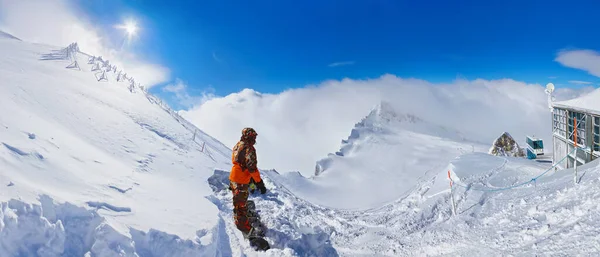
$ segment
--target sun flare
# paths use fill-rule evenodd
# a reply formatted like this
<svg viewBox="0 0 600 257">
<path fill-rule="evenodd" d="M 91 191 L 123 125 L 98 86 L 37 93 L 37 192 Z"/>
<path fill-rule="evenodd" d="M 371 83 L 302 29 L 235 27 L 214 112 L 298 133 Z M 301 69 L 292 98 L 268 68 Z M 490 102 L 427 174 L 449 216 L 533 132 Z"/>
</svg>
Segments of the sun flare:
<svg viewBox="0 0 600 257">
<path fill-rule="evenodd" d="M 118 25 L 117 28 L 124 30 L 129 38 L 131 38 L 136 35 L 137 32 L 139 28 L 138 27 L 136 21 L 132 20 L 126 20 L 124 24 Z"/>
</svg>

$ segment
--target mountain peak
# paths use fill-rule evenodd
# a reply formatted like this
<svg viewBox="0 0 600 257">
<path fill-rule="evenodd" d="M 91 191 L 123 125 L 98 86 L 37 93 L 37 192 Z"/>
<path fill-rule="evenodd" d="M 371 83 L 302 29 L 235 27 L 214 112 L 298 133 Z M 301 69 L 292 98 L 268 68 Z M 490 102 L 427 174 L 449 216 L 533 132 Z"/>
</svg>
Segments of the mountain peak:
<svg viewBox="0 0 600 257">
<path fill-rule="evenodd" d="M 402 122 L 415 123 L 423 121 L 416 116 L 411 114 L 401 114 L 393 107 L 391 103 L 384 101 L 382 101 L 376 105 L 367 116 L 363 119 L 359 125 L 368 126 L 378 127 L 384 124 L 388 124 L 392 122 Z"/>
<path fill-rule="evenodd" d="M 377 117 L 387 119 L 393 118 L 398 116 L 395 109 L 390 103 L 385 101 L 381 101 L 380 103 L 375 106 L 371 112 L 371 114 Z"/>
</svg>

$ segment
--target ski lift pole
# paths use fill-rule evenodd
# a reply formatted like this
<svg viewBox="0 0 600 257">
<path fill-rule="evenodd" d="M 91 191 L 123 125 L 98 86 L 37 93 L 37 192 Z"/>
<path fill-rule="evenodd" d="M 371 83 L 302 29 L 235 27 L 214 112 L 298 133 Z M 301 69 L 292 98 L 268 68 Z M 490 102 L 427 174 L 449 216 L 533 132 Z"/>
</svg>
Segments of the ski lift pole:
<svg viewBox="0 0 600 257">
<path fill-rule="evenodd" d="M 577 148 L 578 150 L 577 141 L 577 120 L 574 116 L 574 148 L 575 146 L 574 155 L 574 183 L 577 184 L 578 184 L 577 177 L 578 177 L 577 164 Z"/>
<path fill-rule="evenodd" d="M 456 214 L 455 206 L 455 202 L 453 194 L 453 182 L 450 175 L 450 170 L 448 170 L 448 177 L 450 181 L 450 191 L 451 195 L 452 209 L 452 213 L 454 217 Z"/>
</svg>

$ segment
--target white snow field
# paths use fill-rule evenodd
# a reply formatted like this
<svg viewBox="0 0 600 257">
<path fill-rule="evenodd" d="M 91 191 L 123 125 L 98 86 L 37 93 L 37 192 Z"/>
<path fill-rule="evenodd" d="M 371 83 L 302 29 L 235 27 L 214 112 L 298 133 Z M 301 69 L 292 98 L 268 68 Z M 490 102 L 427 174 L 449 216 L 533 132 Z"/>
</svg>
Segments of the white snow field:
<svg viewBox="0 0 600 257">
<path fill-rule="evenodd" d="M 223 221 L 215 205 L 204 197 L 211 194 L 207 179 L 215 168 L 229 166 L 230 149 L 199 130 L 193 142 L 195 127 L 171 112 L 154 97 L 146 93 L 126 79 L 117 82 L 118 71 L 102 72 L 108 69 L 100 59 L 93 60 L 84 53 L 77 53 L 76 44 L 67 49 L 24 42 L 8 36 L 0 36 L 0 203 L 0 256 L 111 256 L 229 256 Z M 72 58 L 77 60 L 78 67 L 65 68 L 73 64 Z M 104 74 L 108 80 L 97 81 Z"/>
<path fill-rule="evenodd" d="M 573 170 L 556 170 L 547 162 L 514 157 L 500 157 L 487 154 L 488 145 L 466 141 L 459 132 L 430 123 L 408 114 L 400 114 L 386 103 L 382 103 L 353 129 L 349 138 L 343 142 L 341 151 L 320 161 L 317 166 L 318 175 L 306 179 L 298 173 L 279 174 L 275 171 L 264 171 L 271 192 L 265 196 L 257 196 L 257 207 L 262 210 L 268 227 L 291 228 L 288 233 L 271 233 L 271 237 L 285 245 L 285 240 L 295 240 L 290 248 L 304 250 L 310 248 L 296 246 L 306 244 L 309 232 L 321 248 L 313 248 L 305 255 L 378 256 L 558 256 L 589 255 L 600 251 L 599 229 L 594 225 L 600 223 L 600 208 L 593 202 L 600 194 L 600 168 L 595 161 L 579 168 L 579 184 L 574 184 Z M 228 195 L 222 190 L 226 182 L 226 172 L 216 172 L 215 178 L 221 178 L 218 200 L 220 206 L 229 206 Z M 454 183 L 453 192 L 456 214 L 452 214 L 449 173 Z M 232 211 L 228 208 L 221 208 L 225 217 Z"/>
<path fill-rule="evenodd" d="M 196 128 L 155 98 L 114 71 L 107 72 L 102 60 L 88 56 L 72 45 L 67 49 L 24 42 L 2 33 L 0 37 L 0 256 L 133 256 L 148 257 L 171 256 L 564 256 L 593 255 L 600 251 L 600 207 L 597 203 L 600 193 L 600 167 L 597 160 L 579 168 L 579 185 L 573 182 L 573 170 L 553 170 L 548 163 L 519 158 L 490 156 L 486 152 L 490 145 L 466 140 L 459 132 L 393 109 L 383 102 L 370 115 L 356 125 L 338 153 L 318 161 L 318 175 L 308 178 L 292 173 L 262 170 L 268 193 L 250 195 L 268 228 L 267 237 L 272 249 L 264 253 L 253 251 L 233 224 L 231 194 L 227 188 L 231 154 L 230 148 Z M 452 212 L 448 170 L 455 184 L 453 192 L 457 215 Z M 79 70 L 72 65 L 74 57 L 78 61 Z M 501 190 L 522 183 L 526 185 Z"/>
</svg>

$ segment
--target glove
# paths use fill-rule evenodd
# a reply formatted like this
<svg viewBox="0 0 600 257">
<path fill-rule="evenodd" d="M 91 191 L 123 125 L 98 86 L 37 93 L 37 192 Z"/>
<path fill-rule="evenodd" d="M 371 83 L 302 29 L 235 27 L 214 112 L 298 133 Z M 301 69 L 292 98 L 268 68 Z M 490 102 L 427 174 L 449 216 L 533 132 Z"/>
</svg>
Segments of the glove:
<svg viewBox="0 0 600 257">
<path fill-rule="evenodd" d="M 261 194 L 265 194 L 267 189 L 266 188 L 262 179 L 261 181 L 255 184 L 258 189 L 260 190 Z"/>
</svg>

